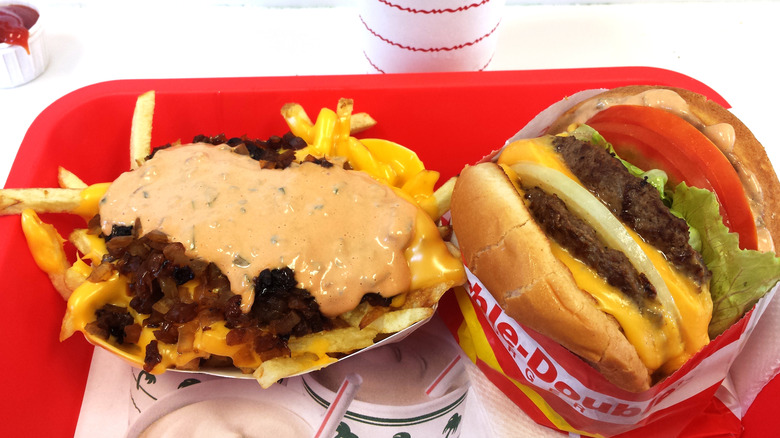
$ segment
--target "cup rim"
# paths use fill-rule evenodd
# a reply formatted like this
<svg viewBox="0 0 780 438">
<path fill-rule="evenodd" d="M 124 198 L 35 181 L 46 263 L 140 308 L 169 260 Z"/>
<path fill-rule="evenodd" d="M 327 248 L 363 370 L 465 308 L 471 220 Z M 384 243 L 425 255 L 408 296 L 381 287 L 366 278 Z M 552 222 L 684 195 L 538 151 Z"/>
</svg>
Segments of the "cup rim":
<svg viewBox="0 0 780 438">
<path fill-rule="evenodd" d="M 345 418 L 372 424 L 390 424 L 397 426 L 417 424 L 431 421 L 457 409 L 460 405 L 464 403 L 470 387 L 469 383 L 464 384 L 441 396 L 425 402 L 399 406 L 374 403 L 357 400 L 351 402 L 345 414 Z M 326 410 L 330 405 L 336 394 L 318 382 L 310 375 L 303 375 L 302 380 L 304 392 Z"/>
<path fill-rule="evenodd" d="M 165 415 L 196 402 L 214 399 L 237 399 L 280 406 L 287 409 L 314 431 L 318 425 L 318 418 L 321 413 L 318 406 L 306 396 L 293 389 L 278 384 L 261 391 L 249 382 L 238 379 L 214 379 L 176 390 L 163 396 L 131 422 L 124 436 L 126 438 L 135 438 L 146 428 Z M 204 398 L 199 395 L 207 388 L 209 396 Z M 290 409 L 293 405 L 296 410 Z"/>
</svg>

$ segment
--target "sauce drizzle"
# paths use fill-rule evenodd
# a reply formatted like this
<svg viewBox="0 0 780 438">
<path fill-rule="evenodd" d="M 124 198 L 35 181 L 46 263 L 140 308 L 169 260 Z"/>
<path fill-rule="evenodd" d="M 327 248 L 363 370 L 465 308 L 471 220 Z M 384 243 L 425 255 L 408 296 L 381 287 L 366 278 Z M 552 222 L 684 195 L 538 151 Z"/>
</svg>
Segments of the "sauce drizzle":
<svg viewBox="0 0 780 438">
<path fill-rule="evenodd" d="M 376 181 L 363 172 L 345 170 L 337 166 L 325 168 L 313 163 L 294 164 L 283 170 L 263 169 L 251 158 L 231 152 L 229 147 L 195 144 L 173 147 L 159 151 L 139 169 L 124 173 L 112 183 L 101 203 L 100 212 L 104 233 L 109 234 L 114 224 L 131 225 L 138 216 L 144 234 L 156 228 L 184 245 L 188 254 L 215 263 L 230 280 L 233 292 L 242 295 L 242 311 L 249 311 L 254 299 L 253 280 L 262 269 L 288 266 L 294 270 L 300 287 L 309 291 L 316 299 L 324 316 L 336 316 L 357 306 L 364 294 L 373 292 L 389 297 L 408 291 L 411 284 L 411 273 L 404 252 L 411 239 L 418 207 L 397 195 L 391 188 Z"/>
</svg>

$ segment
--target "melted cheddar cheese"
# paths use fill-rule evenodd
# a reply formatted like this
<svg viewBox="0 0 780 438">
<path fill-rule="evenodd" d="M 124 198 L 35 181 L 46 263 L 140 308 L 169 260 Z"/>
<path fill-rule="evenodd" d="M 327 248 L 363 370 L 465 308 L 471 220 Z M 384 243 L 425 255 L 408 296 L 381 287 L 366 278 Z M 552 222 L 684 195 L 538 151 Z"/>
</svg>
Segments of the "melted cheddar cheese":
<svg viewBox="0 0 780 438">
<path fill-rule="evenodd" d="M 77 209 L 72 212 L 78 215 L 88 221 L 97 213 L 99 204 L 105 193 L 111 183 L 100 183 L 89 186 L 80 192 L 81 200 Z"/>
<path fill-rule="evenodd" d="M 651 372 L 658 370 L 666 374 L 675 370 L 709 342 L 707 330 L 712 311 L 711 298 L 706 288 L 702 291 L 697 285 L 669 263 L 661 252 L 649 245 L 634 232 L 626 227 L 628 232 L 644 251 L 661 275 L 673 298 L 681 318 L 681 324 L 671 323 L 669 313 L 658 309 L 665 322 L 661 324 L 644 316 L 637 305 L 615 288 L 611 286 L 593 270 L 555 242 L 551 242 L 554 255 L 569 268 L 578 286 L 593 296 L 601 310 L 613 316 L 619 323 L 629 341 L 636 348 L 640 358 Z M 515 182 L 518 177 L 507 166 L 522 161 L 530 161 L 557 170 L 582 185 L 571 172 L 552 146 L 551 136 L 513 142 L 503 150 L 497 161 Z"/>
</svg>

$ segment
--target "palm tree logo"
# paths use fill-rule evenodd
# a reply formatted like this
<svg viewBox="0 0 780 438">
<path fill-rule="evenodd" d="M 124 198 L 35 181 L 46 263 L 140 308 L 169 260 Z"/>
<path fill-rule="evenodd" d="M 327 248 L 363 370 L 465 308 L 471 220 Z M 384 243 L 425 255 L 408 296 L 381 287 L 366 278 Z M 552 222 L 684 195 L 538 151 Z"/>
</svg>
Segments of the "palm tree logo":
<svg viewBox="0 0 780 438">
<path fill-rule="evenodd" d="M 350 428 L 348 424 L 342 421 L 336 429 L 337 435 L 333 438 L 360 438 L 356 434 L 352 433 Z"/>
<path fill-rule="evenodd" d="M 455 413 L 448 421 L 442 433 L 444 434 L 445 438 L 449 438 L 450 434 L 454 433 L 458 430 L 462 417 L 459 413 Z"/>
</svg>

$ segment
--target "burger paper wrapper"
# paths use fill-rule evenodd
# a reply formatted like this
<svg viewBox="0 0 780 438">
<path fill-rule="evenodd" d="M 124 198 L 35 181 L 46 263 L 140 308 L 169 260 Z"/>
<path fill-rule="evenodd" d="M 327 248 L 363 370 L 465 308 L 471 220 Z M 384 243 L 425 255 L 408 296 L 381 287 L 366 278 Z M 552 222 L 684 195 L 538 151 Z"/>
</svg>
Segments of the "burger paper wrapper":
<svg viewBox="0 0 780 438">
<path fill-rule="evenodd" d="M 738 436 L 741 430 L 741 419 L 761 389 L 777 374 L 780 367 L 780 347 L 774 338 L 780 329 L 780 304 L 774 297 L 780 286 L 776 286 L 739 321 L 684 364 L 682 368 L 646 392 L 635 394 L 617 388 L 579 358 L 553 341 L 522 325 L 507 315 L 479 279 L 468 271 L 468 285 L 445 300 L 440 310 L 450 330 L 473 364 L 471 370 L 474 392 L 497 436 L 513 427 L 527 428 L 532 427 L 511 413 L 517 407 L 539 426 L 546 427 L 555 437 L 566 431 L 572 436 L 679 436 L 687 430 L 694 430 L 703 436 L 719 435 Z M 539 136 L 563 112 L 578 102 L 603 90 L 587 90 L 560 101 L 541 113 L 508 141 Z M 482 161 L 492 160 L 499 154 L 500 149 L 484 157 Z M 488 388 L 479 382 L 490 381 L 495 388 Z M 532 436 L 546 436 L 542 431 L 536 430 Z"/>
<path fill-rule="evenodd" d="M 757 339 L 776 329 L 778 324 L 773 317 L 779 310 L 777 304 L 772 305 L 777 286 L 756 305 L 752 311 L 690 360 L 677 372 L 645 393 L 635 394 L 623 391 L 608 382 L 580 359 L 547 338 L 519 324 L 505 313 L 480 281 L 469 272 L 469 289 L 455 290 L 454 297 L 459 315 L 448 315 L 448 325 L 466 354 L 480 372 L 535 422 L 547 427 L 585 436 L 645 436 L 651 430 L 655 436 L 676 436 L 695 421 L 700 432 L 702 427 L 721 427 L 723 418 L 717 424 L 698 419 L 701 415 L 732 416 L 734 421 L 727 424 L 728 432 L 739 431 L 739 420 L 762 387 L 777 373 L 779 353 L 776 347 L 765 348 L 756 346 L 761 341 L 749 342 L 755 332 Z M 504 423 L 515 420 L 497 410 L 488 407 L 496 402 L 487 399 L 482 402 L 490 423 Z M 477 374 L 471 381 L 476 388 L 481 377 Z M 759 325 L 766 313 L 767 323 Z"/>
</svg>

